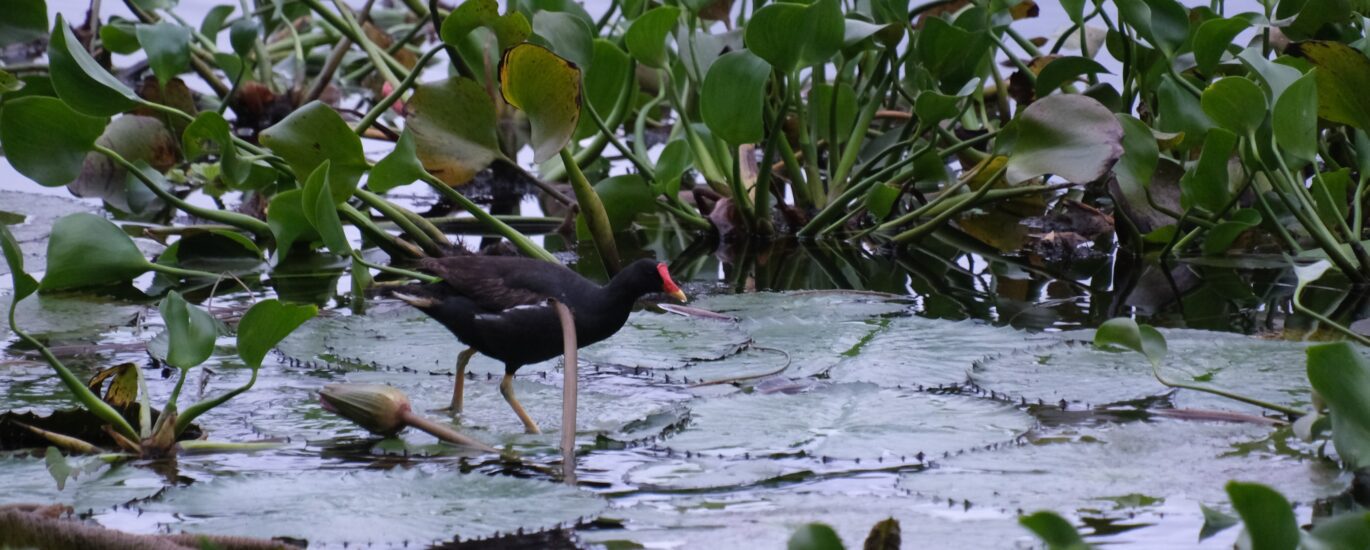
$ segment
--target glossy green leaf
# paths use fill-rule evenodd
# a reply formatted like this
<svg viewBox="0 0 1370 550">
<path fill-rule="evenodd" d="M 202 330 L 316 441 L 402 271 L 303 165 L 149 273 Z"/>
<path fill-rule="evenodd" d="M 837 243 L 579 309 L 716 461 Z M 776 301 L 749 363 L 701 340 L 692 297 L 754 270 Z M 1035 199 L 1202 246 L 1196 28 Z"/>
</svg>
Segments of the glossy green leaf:
<svg viewBox="0 0 1370 550">
<path fill-rule="evenodd" d="M 1159 162 L 1159 148 L 1150 127 L 1136 118 L 1128 115 L 1118 114 L 1117 117 L 1124 131 L 1123 143 L 1124 153 L 1114 167 L 1114 173 L 1120 188 L 1128 201 L 1136 205 L 1149 204 L 1148 189 Z"/>
<path fill-rule="evenodd" d="M 710 67 L 700 92 L 700 111 L 704 121 L 715 135 L 735 145 L 759 142 L 764 136 L 765 131 L 763 117 L 766 86 L 772 70 L 765 60 L 746 50 L 741 50 L 723 55 Z"/>
<path fill-rule="evenodd" d="M 487 27 L 494 32 L 500 49 L 504 50 L 524 41 L 533 32 L 528 20 L 521 12 L 511 12 L 502 16 L 498 14 L 499 6 L 497 0 L 466 0 L 445 19 L 441 25 L 440 36 L 445 43 L 455 46 L 461 43 L 470 32 L 479 27 Z"/>
<path fill-rule="evenodd" d="M 532 23 L 533 32 L 539 43 L 552 51 L 559 56 L 574 63 L 583 71 L 591 67 L 594 55 L 594 38 L 592 30 L 583 20 L 573 15 L 562 12 L 540 11 L 533 16 Z"/>
<path fill-rule="evenodd" d="M 325 161 L 311 174 L 303 188 L 300 200 L 302 204 L 304 217 L 316 230 L 327 248 L 335 254 L 342 256 L 350 255 L 352 250 L 346 238 L 330 188 L 330 161 Z"/>
<path fill-rule="evenodd" d="M 1290 168 L 1296 170 L 1314 161 L 1318 152 L 1317 134 L 1318 110 L 1318 95 L 1316 75 L 1318 68 L 1293 82 L 1276 100 L 1272 112 L 1272 127 L 1276 142 L 1290 160 Z"/>
<path fill-rule="evenodd" d="M 1305 58 L 1316 67 L 1319 117 L 1330 121 L 1350 125 L 1362 130 L 1370 131 L 1370 103 L 1365 101 L 1365 92 L 1370 89 L 1370 58 L 1364 53 L 1342 43 L 1327 41 L 1305 41 L 1290 45 L 1290 53 Z"/>
<path fill-rule="evenodd" d="M 278 258 L 285 258 L 297 241 L 309 242 L 319 238 L 318 233 L 305 216 L 301 189 L 293 189 L 273 195 L 267 211 L 267 221 L 275 239 Z"/>
<path fill-rule="evenodd" d="M 1205 114 L 1215 123 L 1241 137 L 1255 131 L 1264 122 L 1268 106 L 1265 94 L 1256 83 L 1244 77 L 1225 77 L 1208 86 L 1202 93 L 1201 104 Z"/>
<path fill-rule="evenodd" d="M 1202 541 L 1222 531 L 1239 523 L 1240 519 L 1223 512 L 1213 509 L 1206 505 L 1200 504 L 1200 508 L 1204 519 L 1204 523 L 1199 536 L 1199 540 Z"/>
<path fill-rule="evenodd" d="M 208 11 L 203 19 L 199 28 L 199 32 L 212 40 L 216 40 L 219 34 L 222 30 L 227 19 L 233 12 L 237 8 L 233 5 L 225 4 L 215 6 Z"/>
<path fill-rule="evenodd" d="M 1311 532 L 1311 538 L 1330 548 L 1351 550 L 1356 549 L 1363 549 L 1370 540 L 1370 513 L 1362 511 L 1352 511 L 1316 522 Z"/>
<path fill-rule="evenodd" d="M 1270 92 L 1270 97 L 1278 98 L 1288 86 L 1303 75 L 1302 71 L 1287 64 L 1266 59 L 1260 45 L 1254 45 L 1237 54 L 1238 59 L 1265 83 L 1266 87 Z"/>
<path fill-rule="evenodd" d="M 747 49 L 773 66 L 777 71 L 786 74 L 799 68 L 825 63 L 840 50 L 843 44 L 844 28 L 841 5 L 838 0 L 818 0 L 808 5 L 781 1 L 770 3 L 755 11 L 745 28 L 744 39 Z"/>
<path fill-rule="evenodd" d="M 924 21 L 922 30 L 918 33 L 915 45 L 918 55 L 911 57 L 935 77 L 942 92 L 957 95 L 963 86 L 982 71 L 992 43 L 984 30 L 969 30 L 955 25 L 941 18 L 929 18 Z"/>
<path fill-rule="evenodd" d="M 137 52 L 141 47 L 137 35 L 137 23 L 113 16 L 107 23 L 101 26 L 99 32 L 102 45 L 110 52 L 128 55 Z"/>
<path fill-rule="evenodd" d="M 1056 58 L 1042 68 L 1036 77 L 1036 94 L 1038 98 L 1044 97 L 1055 91 L 1062 86 L 1075 80 L 1083 75 L 1108 74 L 1108 70 L 1098 62 L 1085 57 L 1073 56 L 1065 56 Z"/>
<path fill-rule="evenodd" d="M 164 86 L 173 78 L 189 69 L 191 32 L 189 28 L 166 21 L 150 25 L 142 24 L 136 27 L 138 39 L 147 55 L 149 65 L 160 84 Z"/>
<path fill-rule="evenodd" d="M 216 321 L 207 311 L 186 302 L 178 292 L 172 291 L 159 303 L 159 310 L 168 334 L 168 346 L 165 361 L 172 366 L 184 370 L 201 364 L 212 355 L 218 333 Z"/>
<path fill-rule="evenodd" d="M 106 117 L 129 110 L 136 106 L 139 99 L 135 93 L 106 70 L 87 52 L 68 27 L 62 16 L 58 14 L 48 48 L 50 74 L 53 86 L 60 98 L 74 109 L 88 115 Z"/>
<path fill-rule="evenodd" d="M 39 285 L 37 281 L 25 271 L 23 252 L 7 225 L 0 224 L 0 252 L 2 252 L 8 266 L 11 276 L 13 292 L 12 303 L 22 300 L 37 290 Z"/>
<path fill-rule="evenodd" d="M 192 123 L 187 126 L 182 135 L 182 151 L 186 159 L 197 159 L 212 151 L 217 153 L 225 180 L 234 185 L 243 185 L 251 175 L 252 165 L 241 159 L 236 145 L 232 139 L 231 129 L 226 119 L 216 111 L 206 111 L 199 114 Z"/>
<path fill-rule="evenodd" d="M 1092 98 L 1074 94 L 1046 96 L 1025 108 L 1015 123 L 1018 135 L 1009 162 L 1006 176 L 1009 183 L 1018 183 L 1045 174 L 1053 174 L 1075 183 L 1089 183 L 1105 175 L 1123 153 L 1122 141 L 1123 129 L 1111 111 Z"/>
<path fill-rule="evenodd" d="M 834 97 L 834 87 L 829 84 L 814 84 L 809 91 L 809 104 L 816 124 L 818 136 L 828 137 L 835 121 L 836 138 L 840 142 L 847 141 L 859 115 L 855 90 L 848 84 L 844 82 L 836 87 L 836 97 Z"/>
<path fill-rule="evenodd" d="M 254 49 L 260 34 L 260 25 L 255 18 L 242 18 L 234 22 L 230 27 L 230 44 L 234 53 L 240 57 L 245 57 Z"/>
<path fill-rule="evenodd" d="M 1189 150 L 1203 143 L 1209 129 L 1213 127 L 1213 123 L 1204 112 L 1199 100 L 1167 74 L 1162 77 L 1162 81 L 1157 91 L 1157 118 L 1154 124 L 1156 130 L 1172 133 L 1183 133 L 1183 139 L 1178 148 L 1184 150 Z"/>
<path fill-rule="evenodd" d="M 1262 220 L 1259 211 L 1252 209 L 1242 209 L 1232 214 L 1228 220 L 1219 223 L 1210 229 L 1206 234 L 1202 250 L 1205 255 L 1221 255 L 1227 253 L 1233 242 L 1245 232 L 1250 229 L 1258 226 Z"/>
<path fill-rule="evenodd" d="M 1168 57 L 1172 57 L 1178 53 L 1181 47 L 1189 37 L 1189 17 L 1188 10 L 1176 0 L 1117 0 L 1116 4 L 1121 18 L 1136 29 L 1139 34 Z"/>
<path fill-rule="evenodd" d="M 297 179 L 302 181 L 316 170 L 319 165 L 326 161 L 330 162 L 330 186 L 335 205 L 350 197 L 363 171 L 368 167 L 360 140 L 347 123 L 330 106 L 318 101 L 314 101 L 296 110 L 280 122 L 261 132 L 261 141 L 290 165 Z"/>
<path fill-rule="evenodd" d="M 1237 35 L 1251 26 L 1250 18 L 1244 14 L 1227 18 L 1216 18 L 1203 22 L 1195 32 L 1193 46 L 1195 61 L 1200 70 L 1206 74 L 1212 74 L 1222 59 L 1222 55 L 1228 51 Z"/>
<path fill-rule="evenodd" d="M 669 51 L 666 41 L 676 28 L 679 21 L 680 9 L 674 6 L 664 5 L 649 10 L 631 23 L 624 35 L 624 42 L 629 53 L 641 64 L 657 69 L 664 68 L 669 61 Z"/>
<path fill-rule="evenodd" d="M 267 354 L 280 342 L 302 324 L 315 316 L 318 310 L 314 305 L 285 304 L 274 298 L 261 301 L 255 304 L 244 314 L 237 327 L 237 353 L 249 367 L 258 368 Z"/>
<path fill-rule="evenodd" d="M 599 128 L 588 112 L 589 107 L 593 106 L 606 123 L 612 125 L 614 121 L 608 120 L 615 109 L 620 103 L 626 103 L 629 98 L 623 96 L 633 94 L 635 81 L 634 65 L 630 56 L 609 40 L 597 39 L 594 42 L 594 61 L 584 70 L 582 111 L 574 139 L 585 139 L 599 133 Z"/>
<path fill-rule="evenodd" d="M 932 124 L 951 119 L 960 113 L 959 104 L 962 98 L 958 96 L 942 94 L 935 91 L 928 90 L 920 93 L 915 100 L 914 111 L 923 124 Z"/>
<path fill-rule="evenodd" d="M 787 550 L 845 550 L 843 544 L 835 531 L 828 525 L 821 523 L 809 523 L 798 528 L 790 538 L 787 544 Z"/>
<path fill-rule="evenodd" d="M 5 7 L 5 13 L 0 18 L 0 48 L 14 44 L 32 42 L 48 35 L 47 5 L 45 0 L 7 0 Z"/>
<path fill-rule="evenodd" d="M 872 186 L 865 199 L 865 205 L 869 212 L 877 219 L 882 220 L 888 217 L 893 208 L 895 202 L 900 195 L 900 188 L 882 183 Z"/>
<path fill-rule="evenodd" d="M 1232 481 L 1225 486 L 1233 507 L 1242 519 L 1249 537 L 1251 550 L 1296 550 L 1300 545 L 1301 531 L 1291 506 L 1287 499 L 1274 489 L 1261 484 Z"/>
<path fill-rule="evenodd" d="M 393 150 L 378 162 L 371 171 L 367 181 L 367 188 L 379 194 L 383 194 L 396 187 L 410 184 L 421 179 L 426 173 L 416 154 L 415 138 L 411 129 L 407 127 L 401 134 Z"/>
<path fill-rule="evenodd" d="M 628 174 L 608 178 L 596 184 L 594 188 L 604 206 L 611 227 L 616 233 L 626 229 L 639 214 L 656 212 L 655 194 L 639 174 Z"/>
<path fill-rule="evenodd" d="M 500 65 L 501 88 L 505 101 L 526 114 L 531 124 L 531 141 L 534 151 L 534 162 L 543 162 L 555 156 L 570 140 L 578 122 L 581 100 L 581 72 L 577 67 L 546 48 L 532 44 L 521 44 L 506 51 Z"/>
<path fill-rule="evenodd" d="M 16 171 L 42 185 L 52 187 L 65 185 L 75 180 L 80 173 L 85 156 L 92 151 L 96 141 L 103 133 L 110 119 L 90 116 L 75 111 L 56 97 L 30 96 L 6 101 L 0 121 L 0 143 L 4 143 L 5 157 Z"/>
<path fill-rule="evenodd" d="M 1231 196 L 1228 167 L 1228 163 L 1239 138 L 1231 132 L 1220 128 L 1214 128 L 1208 132 L 1198 163 L 1182 177 L 1180 183 L 1182 208 L 1199 207 L 1214 213 L 1219 212 L 1225 207 Z"/>
<path fill-rule="evenodd" d="M 92 214 L 76 213 L 59 219 L 53 226 L 47 249 L 47 269 L 41 285 L 42 290 L 61 290 L 98 286 L 129 281 L 150 269 L 150 265 L 130 238 L 110 221 Z"/>
<path fill-rule="evenodd" d="M 881 25 L 872 23 L 858 19 L 848 18 L 844 18 L 843 48 L 852 48 L 887 29 L 888 25 Z"/>
<path fill-rule="evenodd" d="M 677 139 L 666 144 L 657 161 L 654 171 L 654 175 L 656 179 L 653 183 L 653 189 L 656 194 L 664 194 L 668 196 L 674 196 L 679 192 L 682 176 L 693 164 L 692 152 L 688 143 L 683 139 Z"/>
<path fill-rule="evenodd" d="M 493 101 L 480 84 L 468 78 L 456 77 L 419 85 L 407 106 L 406 130 L 412 132 L 415 151 L 424 169 L 450 186 L 460 185 L 467 182 L 496 159 L 500 157 L 495 106 Z"/>
<path fill-rule="evenodd" d="M 1032 532 L 1045 544 L 1048 550 L 1085 550 L 1089 548 L 1073 525 L 1057 514 L 1049 511 L 1041 511 L 1019 518 L 1019 523 Z"/>
<path fill-rule="evenodd" d="M 1335 171 L 1319 173 L 1309 183 L 1310 191 L 1314 199 L 1315 210 L 1324 223 L 1329 227 L 1333 227 L 1339 224 L 1338 219 L 1344 220 L 1349 216 L 1350 202 L 1346 199 L 1354 189 L 1352 182 L 1350 169 L 1343 168 Z"/>
<path fill-rule="evenodd" d="M 1094 338 L 1094 345 L 1100 347 L 1117 346 L 1143 354 L 1152 364 L 1159 364 L 1163 362 L 1167 353 L 1167 345 L 1164 337 L 1150 325 L 1140 324 L 1130 318 L 1114 318 L 1100 325 L 1096 331 Z"/>
<path fill-rule="evenodd" d="M 1345 342 L 1312 346 L 1307 350 L 1308 358 L 1307 370 L 1310 384 L 1328 406 L 1332 423 L 1332 439 L 1340 459 L 1352 470 L 1370 466 L 1370 361 Z"/>
</svg>

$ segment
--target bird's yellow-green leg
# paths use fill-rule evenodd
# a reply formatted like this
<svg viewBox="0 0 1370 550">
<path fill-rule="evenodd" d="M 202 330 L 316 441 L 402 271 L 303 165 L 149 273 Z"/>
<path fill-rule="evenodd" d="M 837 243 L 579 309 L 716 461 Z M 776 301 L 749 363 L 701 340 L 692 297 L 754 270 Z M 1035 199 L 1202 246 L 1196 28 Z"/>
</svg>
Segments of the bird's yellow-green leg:
<svg viewBox="0 0 1370 550">
<path fill-rule="evenodd" d="M 474 348 L 468 348 L 459 354 L 456 365 L 456 374 L 454 386 L 454 390 L 449 409 L 454 414 L 462 412 L 466 367 L 470 360 L 477 352 Z"/>
<path fill-rule="evenodd" d="M 526 433 L 533 434 L 540 434 L 541 432 L 537 425 L 520 404 L 514 394 L 513 387 L 514 376 L 511 374 L 505 374 L 500 385 L 500 392 L 505 399 L 525 426 Z"/>
</svg>

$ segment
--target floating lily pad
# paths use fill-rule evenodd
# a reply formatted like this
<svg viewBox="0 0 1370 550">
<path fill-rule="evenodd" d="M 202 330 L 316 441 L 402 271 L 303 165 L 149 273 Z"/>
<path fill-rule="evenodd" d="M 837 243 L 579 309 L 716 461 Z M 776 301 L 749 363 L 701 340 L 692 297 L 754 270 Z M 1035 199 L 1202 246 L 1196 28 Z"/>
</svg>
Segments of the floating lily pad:
<svg viewBox="0 0 1370 550">
<path fill-rule="evenodd" d="M 1098 349 L 1088 342 L 1066 342 L 1010 353 L 977 363 L 970 379 L 984 389 L 1004 394 L 1009 398 L 1098 405 L 1148 398 L 1173 391 L 1154 380 L 1147 359 L 1137 353 Z M 1305 406 L 1308 402 L 1305 343 L 1262 339 L 1233 334 L 1193 330 L 1171 329 L 1162 331 L 1169 348 L 1163 373 L 1170 379 L 1208 385 L 1284 405 Z M 1175 406 L 1251 410 L 1250 406 L 1224 398 L 1187 390 L 1178 390 L 1172 400 Z"/>
<path fill-rule="evenodd" d="M 1111 510 L 1124 503 L 1136 508 L 1180 501 L 1202 503 L 1226 508 L 1227 498 L 1222 489 L 1227 480 L 1256 480 L 1277 488 L 1293 500 L 1304 501 L 1335 494 L 1347 485 L 1334 463 L 1281 456 L 1267 449 L 1268 427 L 1247 424 L 1167 421 L 1153 423 L 1139 422 L 1084 429 L 995 452 L 968 453 L 941 461 L 940 467 L 902 476 L 901 487 L 919 494 L 943 499 L 968 500 L 973 506 L 1007 511 L 1049 509 L 1069 513 Z M 1167 509 L 1199 516 L 1199 507 L 1194 504 Z M 1122 498 L 1132 494 L 1146 497 Z"/>
<path fill-rule="evenodd" d="M 293 472 L 288 475 L 248 475 L 220 478 L 169 491 L 156 501 L 139 505 L 144 512 L 175 513 L 180 520 L 166 525 L 171 529 L 199 533 L 263 537 L 282 536 L 306 539 L 312 544 L 370 543 L 396 547 L 407 542 L 422 545 L 455 537 L 465 539 L 521 529 L 532 530 L 564 524 L 598 513 L 604 506 L 603 499 L 567 486 L 547 481 L 457 473 L 439 469 L 414 468 L 383 471 L 369 470 L 346 472 L 323 470 Z"/>
<path fill-rule="evenodd" d="M 50 295 L 39 294 L 29 297 L 19 303 L 15 315 L 17 323 L 25 331 L 35 335 L 46 335 L 63 341 L 80 340 L 93 340 L 98 333 L 113 327 L 131 324 L 143 310 L 142 306 L 90 296 L 78 295 Z M 9 326 L 7 316 L 0 315 L 0 334 L 9 335 Z M 0 307 L 8 311 L 10 296 L 0 297 Z"/>
<path fill-rule="evenodd" d="M 634 467 L 624 474 L 625 481 L 644 490 L 690 490 L 723 489 L 749 486 L 763 481 L 776 479 L 788 475 L 801 473 L 805 470 L 768 460 L 731 460 L 701 457 L 677 458 L 651 462 Z"/>
<path fill-rule="evenodd" d="M 59 490 L 56 482 L 48 472 L 43 459 L 20 456 L 0 457 L 0 474 L 5 490 L 0 492 L 0 505 L 26 503 L 52 504 L 57 503 L 69 505 L 78 511 L 101 510 L 153 495 L 164 487 L 164 479 L 149 469 L 128 465 L 103 466 L 94 471 L 81 473 L 76 479 L 68 479 L 64 489 Z"/>
<path fill-rule="evenodd" d="M 670 448 L 725 456 L 805 454 L 811 456 L 852 459 L 909 458 L 918 455 L 933 456 L 968 448 L 1009 441 L 1023 434 L 1035 424 L 1029 415 L 1006 405 L 958 395 L 940 395 L 884 389 L 872 384 L 853 383 L 824 386 L 800 394 L 747 394 L 704 400 L 691 406 L 691 425 L 662 443 Z"/>
<path fill-rule="evenodd" d="M 1005 327 L 995 327 L 976 321 L 962 321 L 954 322 L 916 317 L 896 318 L 830 371 L 833 380 L 843 382 L 871 382 L 886 387 L 932 386 L 964 382 L 974 360 L 1036 346 L 1053 339 L 1049 336 L 1019 331 Z"/>
<path fill-rule="evenodd" d="M 634 312 L 621 330 L 609 339 L 585 348 L 580 353 L 581 360 L 589 362 L 647 369 L 680 369 L 700 361 L 714 361 L 733 354 L 749 341 L 747 334 L 739 329 L 735 323 L 676 315 Z"/>
</svg>

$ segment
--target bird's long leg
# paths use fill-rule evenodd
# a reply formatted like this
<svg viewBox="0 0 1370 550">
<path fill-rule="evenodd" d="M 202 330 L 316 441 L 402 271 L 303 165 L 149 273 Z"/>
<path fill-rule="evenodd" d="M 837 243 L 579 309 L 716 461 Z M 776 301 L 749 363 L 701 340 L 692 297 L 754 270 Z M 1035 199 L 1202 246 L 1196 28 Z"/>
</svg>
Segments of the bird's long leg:
<svg viewBox="0 0 1370 550">
<path fill-rule="evenodd" d="M 474 348 L 467 348 L 458 355 L 456 366 L 456 374 L 453 394 L 450 405 L 449 410 L 454 414 L 462 412 L 463 404 L 464 386 L 466 367 L 470 360 L 477 352 Z"/>
<path fill-rule="evenodd" d="M 533 434 L 540 434 L 541 432 L 537 425 L 520 404 L 514 394 L 513 387 L 514 376 L 511 374 L 505 374 L 500 385 L 500 391 L 502 395 L 509 404 L 516 414 L 525 425 L 526 433 Z"/>
</svg>

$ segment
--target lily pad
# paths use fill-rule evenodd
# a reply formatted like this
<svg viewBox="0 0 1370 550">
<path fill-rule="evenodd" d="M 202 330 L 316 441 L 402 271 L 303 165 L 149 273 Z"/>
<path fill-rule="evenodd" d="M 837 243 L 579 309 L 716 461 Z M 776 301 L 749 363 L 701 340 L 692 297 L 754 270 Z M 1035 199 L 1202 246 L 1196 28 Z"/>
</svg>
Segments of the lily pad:
<svg viewBox="0 0 1370 550">
<path fill-rule="evenodd" d="M 131 465 L 117 465 L 83 473 L 74 479 L 68 479 L 64 489 L 59 490 L 56 482 L 48 472 L 43 459 L 17 456 L 0 457 L 0 479 L 4 480 L 5 491 L 0 491 L 0 505 L 25 503 L 66 504 L 80 511 L 105 509 L 150 496 L 163 489 L 165 480 L 151 470 Z"/>
<path fill-rule="evenodd" d="M 1166 502 L 1171 513 L 1201 514 L 1198 505 L 1173 506 L 1179 501 L 1227 506 L 1222 484 L 1228 479 L 1252 479 L 1275 486 L 1294 499 L 1304 501 L 1338 493 L 1346 484 L 1333 464 L 1314 460 L 1291 460 L 1265 449 L 1260 441 L 1269 437 L 1269 427 L 1246 424 L 1167 421 L 1154 423 L 1138 422 L 1079 430 L 992 453 L 968 453 L 941 461 L 939 468 L 903 475 L 901 487 L 931 497 L 969 501 L 973 506 L 1007 511 L 1045 509 L 1071 513 L 1113 508 L 1122 495 L 1144 495 L 1150 498 L 1126 499 L 1144 508 Z"/>
<path fill-rule="evenodd" d="M 549 481 L 456 473 L 442 469 L 415 468 L 386 471 L 366 470 L 343 473 L 325 470 L 293 472 L 286 476 L 258 474 L 219 478 L 170 491 L 156 501 L 139 505 L 144 512 L 175 514 L 181 520 L 167 524 L 168 529 L 222 535 L 281 536 L 306 539 L 312 544 L 338 544 L 361 541 L 390 546 L 411 542 L 434 542 L 454 538 L 483 537 L 519 529 L 532 530 L 566 524 L 597 513 L 605 506 L 601 498 Z"/>
<path fill-rule="evenodd" d="M 802 454 L 812 456 L 853 459 L 908 459 L 917 455 L 934 456 L 964 449 L 1009 441 L 1023 434 L 1035 424 L 1030 416 L 1004 404 L 956 395 L 939 395 L 883 389 L 873 384 L 835 384 L 796 394 L 747 394 L 704 400 L 691 406 L 692 424 L 662 444 L 673 449 L 727 456 L 751 455 L 756 456 Z"/>
<path fill-rule="evenodd" d="M 37 294 L 20 302 L 15 315 L 21 328 L 34 335 L 43 335 L 55 340 L 66 341 L 79 340 L 94 341 L 99 333 L 112 328 L 133 323 L 144 309 L 142 306 L 79 294 Z M 0 334 L 9 334 L 8 319 L 0 315 Z M 0 297 L 0 306 L 8 311 L 10 297 Z"/>
<path fill-rule="evenodd" d="M 581 360 L 601 364 L 660 370 L 685 368 L 699 361 L 714 361 L 733 354 L 750 341 L 747 335 L 732 322 L 635 311 L 619 332 L 607 340 L 584 348 L 580 354 Z"/>
<path fill-rule="evenodd" d="M 1149 398 L 1173 391 L 1153 379 L 1148 361 L 1140 354 L 1099 349 L 1088 343 L 1065 342 L 1058 344 L 1011 353 L 979 362 L 969 378 L 983 389 L 999 393 L 1010 399 L 1042 400 L 1048 402 L 1065 401 L 1076 404 L 1099 405 Z M 1261 339 L 1232 334 L 1194 330 L 1170 329 L 1161 331 L 1170 349 L 1163 372 L 1169 379 L 1209 385 L 1292 407 L 1306 405 L 1309 398 L 1305 367 L 1305 343 Z M 1220 397 L 1179 389 L 1171 399 L 1176 406 L 1255 411 L 1250 406 Z"/>
<path fill-rule="evenodd" d="M 829 372 L 833 380 L 841 382 L 870 382 L 886 387 L 932 386 L 964 382 L 974 361 L 1031 347 L 1053 340 L 1051 336 L 1024 332 L 1005 327 L 995 327 L 976 321 L 956 321 L 934 320 L 918 317 L 895 318 Z"/>
</svg>

